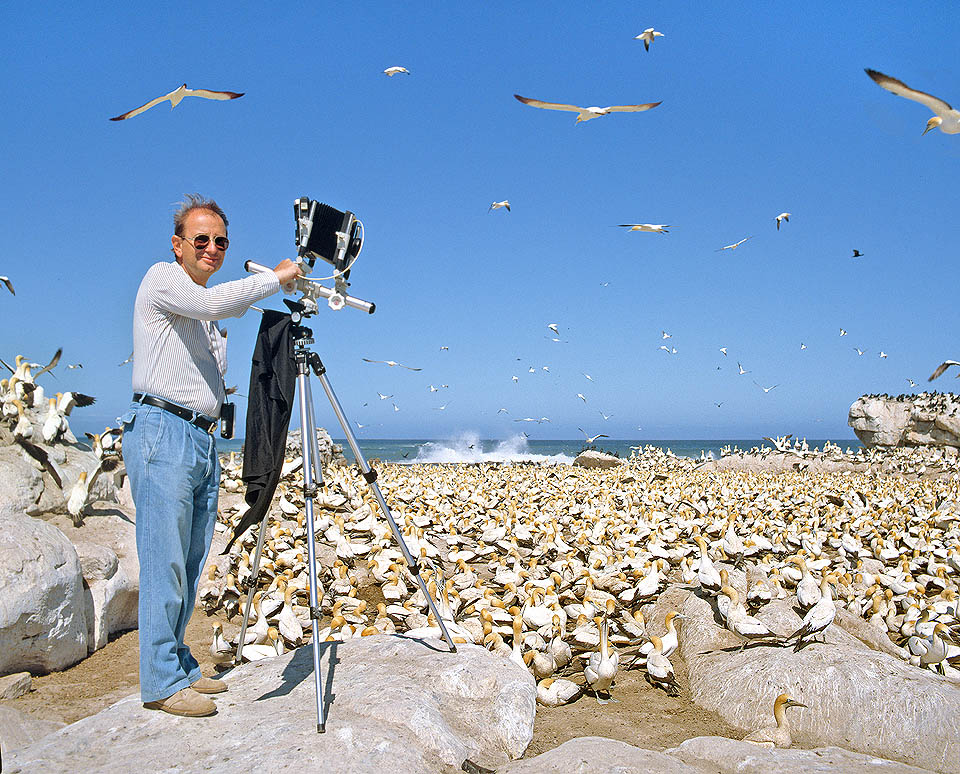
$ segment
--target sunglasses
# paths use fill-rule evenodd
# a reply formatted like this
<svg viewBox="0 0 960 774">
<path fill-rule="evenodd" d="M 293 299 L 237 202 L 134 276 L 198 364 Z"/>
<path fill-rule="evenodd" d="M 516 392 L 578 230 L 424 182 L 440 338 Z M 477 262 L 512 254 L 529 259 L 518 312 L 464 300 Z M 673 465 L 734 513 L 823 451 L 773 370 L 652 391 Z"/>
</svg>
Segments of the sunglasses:
<svg viewBox="0 0 960 774">
<path fill-rule="evenodd" d="M 206 234 L 199 234 L 192 238 L 180 236 L 182 240 L 190 242 L 194 246 L 195 250 L 201 251 L 206 249 L 209 245 L 211 240 L 210 236 Z M 212 239 L 215 245 L 218 250 L 226 251 L 229 246 L 229 238 L 222 236 L 218 236 Z"/>
</svg>

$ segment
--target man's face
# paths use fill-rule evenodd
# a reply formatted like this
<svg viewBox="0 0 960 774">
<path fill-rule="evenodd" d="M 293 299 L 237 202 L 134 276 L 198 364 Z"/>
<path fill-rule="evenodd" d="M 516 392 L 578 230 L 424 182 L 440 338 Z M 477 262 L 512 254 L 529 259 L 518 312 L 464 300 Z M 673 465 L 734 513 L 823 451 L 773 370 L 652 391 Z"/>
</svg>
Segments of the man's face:
<svg viewBox="0 0 960 774">
<path fill-rule="evenodd" d="M 178 261 L 196 283 L 206 286 L 209 279 L 222 265 L 226 252 L 218 248 L 215 243 L 216 237 L 227 237 L 227 231 L 222 219 L 215 212 L 200 209 L 189 212 L 183 225 L 183 238 L 173 235 L 172 240 L 173 249 Z M 209 240 L 205 248 L 200 251 L 194 247 L 194 238 L 202 234 L 208 236 Z"/>
</svg>

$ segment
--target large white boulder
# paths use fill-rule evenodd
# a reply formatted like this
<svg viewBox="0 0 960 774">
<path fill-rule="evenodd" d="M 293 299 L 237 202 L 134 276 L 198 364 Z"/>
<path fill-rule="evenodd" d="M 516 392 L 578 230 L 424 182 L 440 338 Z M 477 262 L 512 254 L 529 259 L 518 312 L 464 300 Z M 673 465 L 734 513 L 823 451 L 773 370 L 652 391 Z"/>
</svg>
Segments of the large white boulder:
<svg viewBox="0 0 960 774">
<path fill-rule="evenodd" d="M 896 397 L 885 395 L 864 395 L 852 404 L 849 411 L 848 423 L 865 446 L 960 446 L 960 399 L 949 393 L 921 393 L 916 395 L 903 395 Z"/>
<path fill-rule="evenodd" d="M 606 468 L 615 467 L 624 464 L 624 460 L 610 454 L 594 450 L 584 450 L 574 460 L 573 465 L 580 467 L 591 468 Z"/>
<path fill-rule="evenodd" d="M 86 773 L 142 770 L 146 761 L 151 770 L 176 771 L 185 774 L 213 771 L 268 771 L 272 774 L 302 774 L 307 771 L 437 773 L 457 773 L 466 759 L 492 769 L 520 756 L 533 737 L 536 688 L 530 673 L 476 645 L 459 645 L 457 654 L 448 653 L 440 640 L 422 641 L 394 636 L 374 636 L 323 645 L 320 674 L 327 705 L 325 734 L 317 734 L 312 646 L 278 657 L 241 666 L 225 676 L 230 691 L 216 696 L 218 714 L 204 719 L 180 718 L 144 709 L 135 694 L 97 714 L 83 719 L 9 756 L 9 770 L 22 772 L 81 771 Z"/>
<path fill-rule="evenodd" d="M 693 766 L 700 766 L 713 774 L 767 774 L 772 771 L 778 774 L 923 774 L 929 770 L 836 747 L 812 749 L 785 749 L 765 748 L 749 743 L 722 737 L 698 737 L 686 740 L 677 747 L 666 751 L 667 755 L 684 761 Z"/>
<path fill-rule="evenodd" d="M 909 665 L 896 657 L 872 649 L 836 624 L 827 628 L 825 644 L 812 644 L 795 653 L 792 647 L 750 646 L 741 650 L 742 639 L 718 626 L 712 606 L 698 594 L 690 594 L 680 608 L 686 617 L 680 629 L 680 651 L 687 666 L 690 694 L 696 703 L 721 715 L 728 723 L 748 731 L 772 724 L 772 705 L 778 694 L 786 692 L 809 708 L 789 710 L 794 743 L 804 747 L 834 746 L 941 771 L 960 771 L 960 687 L 945 678 Z M 793 597 L 766 605 L 757 616 L 778 634 L 791 634 L 802 622 L 792 608 Z"/>
<path fill-rule="evenodd" d="M 496 770 L 498 774 L 610 774 L 703 774 L 703 769 L 698 766 L 693 766 L 663 753 L 641 748 L 613 739 L 598 737 L 579 737 L 568 741 L 557 747 L 531 758 L 511 763 Z"/>
<path fill-rule="evenodd" d="M 0 517 L 0 674 L 28 670 L 36 673 L 65 668 L 87 656 L 87 628 L 80 563 L 75 550 L 63 533 L 52 525 L 25 515 Z"/>
</svg>

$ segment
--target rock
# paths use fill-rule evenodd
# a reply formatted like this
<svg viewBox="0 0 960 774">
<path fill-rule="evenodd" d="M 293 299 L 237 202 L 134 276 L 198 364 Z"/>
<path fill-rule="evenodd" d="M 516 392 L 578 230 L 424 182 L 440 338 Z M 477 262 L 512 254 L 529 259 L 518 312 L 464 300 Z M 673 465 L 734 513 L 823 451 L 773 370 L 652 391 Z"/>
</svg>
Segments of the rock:
<svg viewBox="0 0 960 774">
<path fill-rule="evenodd" d="M 558 747 L 531 758 L 511 763 L 496 770 L 497 774 L 566 774 L 573 772 L 580 774 L 665 774 L 701 774 L 704 770 L 697 766 L 692 766 L 666 754 L 636 747 L 620 741 L 599 737 L 580 737 L 568 741 Z"/>
<path fill-rule="evenodd" d="M 136 628 L 138 624 L 139 564 L 136 552 L 135 524 L 124 513 L 115 511 L 104 513 L 94 511 L 79 528 L 74 526 L 68 517 L 61 515 L 54 517 L 52 521 L 74 544 L 78 553 L 83 579 L 88 652 L 91 653 L 107 644 L 111 635 Z"/>
<path fill-rule="evenodd" d="M 301 774 L 306 771 L 459 773 L 465 758 L 488 768 L 496 768 L 520 756 L 532 738 L 535 709 L 535 683 L 528 672 L 478 646 L 460 645 L 456 654 L 448 653 L 440 640 L 422 641 L 395 636 L 374 636 L 323 645 L 320 676 L 328 705 L 324 735 L 316 734 L 312 647 L 307 646 L 280 657 L 244 665 L 226 675 L 229 691 L 217 696 L 218 714 L 198 721 L 144 710 L 136 694 L 8 756 L 8 772 L 82 771 L 86 773 L 141 770 L 145 761 L 162 762 L 164 771 L 190 772 L 270 770 L 271 774 Z"/>
<path fill-rule="evenodd" d="M 334 444 L 326 429 L 320 427 L 316 428 L 319 456 L 324 467 L 334 461 L 346 463 L 340 444 Z M 302 456 L 301 439 L 301 432 L 299 428 L 288 433 L 285 451 L 286 458 Z"/>
<path fill-rule="evenodd" d="M 747 732 L 771 723 L 774 698 L 784 691 L 810 708 L 789 710 L 794 744 L 807 747 L 836 746 L 857 752 L 901 761 L 934 770 L 960 771 L 960 687 L 944 678 L 872 649 L 835 624 L 826 629 L 826 644 L 815 643 L 794 654 L 792 647 L 752 646 L 740 651 L 741 639 L 716 625 L 712 606 L 698 594 L 690 594 L 680 610 L 687 616 L 680 629 L 680 652 L 688 667 L 690 697 L 699 705 L 719 713 L 727 722 Z M 800 626 L 800 619 L 792 608 L 794 596 L 766 605 L 757 616 L 776 632 L 787 635 Z"/>
<path fill-rule="evenodd" d="M 609 468 L 624 464 L 623 460 L 615 456 L 594 450 L 587 450 L 580 453 L 573 462 L 573 465 L 588 468 Z"/>
<path fill-rule="evenodd" d="M 65 723 L 39 719 L 6 706 L 0 706 L 0 740 L 2 740 L 2 753 L 9 762 L 11 752 L 31 744 L 51 733 L 64 727 Z"/>
<path fill-rule="evenodd" d="M 951 394 L 923 393 L 896 397 L 867 395 L 860 398 L 852 404 L 849 412 L 848 423 L 865 446 L 960 446 L 960 399 Z"/>
<path fill-rule="evenodd" d="M 41 474 L 32 463 L 26 461 L 24 452 L 16 445 L 0 446 L 0 518 L 7 516 L 20 516 L 38 500 L 43 490 L 43 480 Z"/>
<path fill-rule="evenodd" d="M 0 678 L 0 699 L 14 699 L 24 695 L 31 690 L 32 680 L 31 676 L 29 672 L 19 672 L 21 673 L 11 674 Z"/>
<path fill-rule="evenodd" d="M 52 525 L 24 515 L 0 518 L 0 674 L 25 670 L 40 673 L 67 667 L 87 655 L 87 632 L 80 564 L 75 549 L 62 532 Z"/>
<path fill-rule="evenodd" d="M 781 774 L 923 774 L 931 770 L 853 752 L 835 746 L 808 750 L 800 749 L 779 749 L 765 748 L 746 742 L 719 737 L 698 737 L 683 741 L 678 747 L 666 750 L 666 756 L 672 756 L 694 766 L 704 766 L 708 771 L 720 774 L 767 774 L 772 771 Z"/>
</svg>

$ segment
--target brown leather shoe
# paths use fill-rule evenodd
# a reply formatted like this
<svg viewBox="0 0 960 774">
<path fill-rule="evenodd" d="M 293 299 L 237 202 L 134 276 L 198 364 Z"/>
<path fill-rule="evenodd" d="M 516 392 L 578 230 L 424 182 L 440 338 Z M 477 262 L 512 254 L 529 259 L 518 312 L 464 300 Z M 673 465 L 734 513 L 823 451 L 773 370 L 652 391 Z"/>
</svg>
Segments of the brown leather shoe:
<svg viewBox="0 0 960 774">
<path fill-rule="evenodd" d="M 201 677 L 189 686 L 195 691 L 202 694 L 215 694 L 224 692 L 228 690 L 227 684 L 222 681 L 206 677 Z"/>
<path fill-rule="evenodd" d="M 216 706 L 213 701 L 201 695 L 189 687 L 180 690 L 165 699 L 144 703 L 144 707 L 148 709 L 157 709 L 175 715 L 191 717 L 199 717 L 213 715 L 216 711 Z"/>
</svg>

